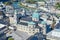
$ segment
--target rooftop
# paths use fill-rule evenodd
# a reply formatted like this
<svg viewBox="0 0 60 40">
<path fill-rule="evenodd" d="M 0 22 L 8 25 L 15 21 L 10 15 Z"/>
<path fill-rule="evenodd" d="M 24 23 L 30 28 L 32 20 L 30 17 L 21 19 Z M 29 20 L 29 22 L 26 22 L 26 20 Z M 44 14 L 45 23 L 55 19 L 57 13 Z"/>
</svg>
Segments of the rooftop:
<svg viewBox="0 0 60 40">
<path fill-rule="evenodd" d="M 39 14 L 37 13 L 33 13 L 32 16 L 34 18 L 39 18 Z"/>
<path fill-rule="evenodd" d="M 26 26 L 28 26 L 28 23 L 20 22 L 18 24 Z"/>
<path fill-rule="evenodd" d="M 53 39 L 60 40 L 60 29 L 55 29 L 51 31 L 52 32 L 47 33 L 47 38 L 52 38 Z"/>
<path fill-rule="evenodd" d="M 35 23 L 31 21 L 32 22 L 28 22 L 28 24 L 35 24 Z"/>
<path fill-rule="evenodd" d="M 41 24 L 46 24 L 46 22 L 44 21 L 42 21 Z"/>
<path fill-rule="evenodd" d="M 7 25 L 1 24 L 0 23 L 0 28 L 2 28 Z"/>
<path fill-rule="evenodd" d="M 22 17 L 21 20 L 28 21 L 32 21 L 32 18 L 28 16 L 24 16 L 26 17 Z"/>
</svg>

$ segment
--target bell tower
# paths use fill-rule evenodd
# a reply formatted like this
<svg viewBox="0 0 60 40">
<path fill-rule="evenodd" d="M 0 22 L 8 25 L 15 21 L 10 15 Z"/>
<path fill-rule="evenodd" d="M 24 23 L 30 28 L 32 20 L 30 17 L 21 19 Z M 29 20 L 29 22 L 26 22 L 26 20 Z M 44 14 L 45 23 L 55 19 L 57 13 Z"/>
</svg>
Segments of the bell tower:
<svg viewBox="0 0 60 40">
<path fill-rule="evenodd" d="M 17 22 L 17 12 L 18 11 L 14 10 L 14 14 L 12 18 L 12 15 L 10 18 L 9 16 L 10 24 L 11 25 L 12 25 L 16 26 Z"/>
</svg>

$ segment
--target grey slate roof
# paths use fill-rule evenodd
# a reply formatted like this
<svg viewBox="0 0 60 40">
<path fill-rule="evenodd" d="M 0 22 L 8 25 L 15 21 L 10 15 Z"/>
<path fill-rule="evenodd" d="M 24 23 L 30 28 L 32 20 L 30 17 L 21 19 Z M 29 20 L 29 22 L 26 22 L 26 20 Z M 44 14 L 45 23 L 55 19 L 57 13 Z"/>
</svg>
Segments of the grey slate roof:
<svg viewBox="0 0 60 40">
<path fill-rule="evenodd" d="M 29 17 L 22 17 L 21 20 L 28 21 L 32 21 L 32 18 L 28 16 Z"/>
<path fill-rule="evenodd" d="M 20 22 L 17 24 L 28 26 L 28 23 Z"/>
</svg>

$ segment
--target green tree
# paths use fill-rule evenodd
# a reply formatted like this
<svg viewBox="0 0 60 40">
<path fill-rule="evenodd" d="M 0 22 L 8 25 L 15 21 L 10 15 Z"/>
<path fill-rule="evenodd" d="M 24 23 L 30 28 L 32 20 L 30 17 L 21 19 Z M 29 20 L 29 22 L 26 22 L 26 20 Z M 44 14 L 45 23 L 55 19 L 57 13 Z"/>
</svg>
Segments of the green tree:
<svg viewBox="0 0 60 40">
<path fill-rule="evenodd" d="M 41 1 L 45 1 L 43 0 L 26 0 L 27 3 L 33 3 L 31 4 Z"/>
<path fill-rule="evenodd" d="M 14 40 L 14 39 L 10 37 L 10 38 L 7 39 L 9 40 Z"/>
<path fill-rule="evenodd" d="M 55 4 L 56 9 L 60 9 L 60 3 L 56 3 L 56 6 Z"/>
<path fill-rule="evenodd" d="M 36 3 L 36 0 L 26 0 L 26 3 L 32 3 L 30 4 Z"/>
<path fill-rule="evenodd" d="M 4 2 L 5 5 L 11 5 L 13 3 L 11 2 Z"/>
</svg>

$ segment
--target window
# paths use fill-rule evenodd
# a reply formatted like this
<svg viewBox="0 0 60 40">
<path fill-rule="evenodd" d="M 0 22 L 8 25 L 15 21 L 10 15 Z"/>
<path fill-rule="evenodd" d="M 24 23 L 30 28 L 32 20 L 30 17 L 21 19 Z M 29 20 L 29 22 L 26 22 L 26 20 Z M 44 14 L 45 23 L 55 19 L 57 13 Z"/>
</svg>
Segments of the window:
<svg viewBox="0 0 60 40">
<path fill-rule="evenodd" d="M 33 31 L 35 31 L 34 28 Z"/>
<path fill-rule="evenodd" d="M 31 29 L 28 30 L 31 31 Z"/>
<path fill-rule="evenodd" d="M 34 33 L 34 32 L 33 31 L 33 33 Z"/>
</svg>

